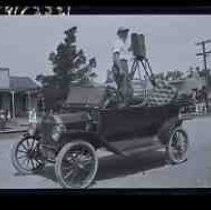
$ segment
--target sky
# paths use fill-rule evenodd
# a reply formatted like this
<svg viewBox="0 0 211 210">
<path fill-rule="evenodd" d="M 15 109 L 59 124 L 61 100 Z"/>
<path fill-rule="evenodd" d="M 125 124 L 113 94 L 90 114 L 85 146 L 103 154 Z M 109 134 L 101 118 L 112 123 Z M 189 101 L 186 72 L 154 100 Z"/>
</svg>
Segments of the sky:
<svg viewBox="0 0 211 210">
<path fill-rule="evenodd" d="M 69 16 L 0 16 L 0 67 L 6 67 L 10 68 L 10 74 L 16 76 L 28 76 L 35 79 L 37 74 L 49 74 L 53 71 L 51 65 L 48 59 L 49 53 L 56 50 L 57 45 L 64 39 L 64 31 L 73 26 L 78 26 L 77 40 L 78 46 L 83 49 L 88 57 L 96 57 L 97 63 L 97 71 L 98 75 L 97 82 L 101 82 L 105 80 L 106 70 L 111 68 L 112 64 L 111 58 L 112 50 L 112 45 L 116 38 L 116 31 L 119 26 L 125 26 L 129 28 L 131 32 L 144 33 L 146 41 L 147 55 L 150 61 L 152 68 L 155 73 L 164 72 L 171 70 L 179 70 L 184 71 L 188 70 L 190 66 L 202 66 L 202 59 L 196 57 L 196 53 L 201 51 L 200 47 L 196 46 L 196 42 L 206 39 L 211 39 L 211 15 L 72 15 Z M 208 44 L 207 49 L 211 50 L 211 44 Z M 208 65 L 211 65 L 210 60 L 208 57 Z"/>
</svg>

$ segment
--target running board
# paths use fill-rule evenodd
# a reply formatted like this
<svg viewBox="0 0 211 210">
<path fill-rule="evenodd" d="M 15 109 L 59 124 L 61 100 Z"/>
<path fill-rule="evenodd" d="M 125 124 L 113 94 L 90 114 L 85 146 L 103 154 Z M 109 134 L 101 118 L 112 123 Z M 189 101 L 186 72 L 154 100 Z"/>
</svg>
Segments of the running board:
<svg viewBox="0 0 211 210">
<path fill-rule="evenodd" d="M 156 150 L 160 149 L 164 147 L 160 142 L 157 136 L 153 136 L 149 137 L 141 138 L 136 138 L 128 140 L 119 141 L 111 142 L 107 142 L 105 139 L 103 142 L 107 149 L 116 154 L 122 156 L 126 157 L 131 155 L 132 154 L 147 151 L 152 150 Z"/>
<path fill-rule="evenodd" d="M 160 150 L 158 149 L 162 149 L 165 147 L 160 143 L 155 143 L 152 145 L 141 147 L 140 147 L 133 149 L 129 149 L 121 151 L 123 155 L 127 157 L 135 154 L 138 153 L 153 151 Z"/>
</svg>

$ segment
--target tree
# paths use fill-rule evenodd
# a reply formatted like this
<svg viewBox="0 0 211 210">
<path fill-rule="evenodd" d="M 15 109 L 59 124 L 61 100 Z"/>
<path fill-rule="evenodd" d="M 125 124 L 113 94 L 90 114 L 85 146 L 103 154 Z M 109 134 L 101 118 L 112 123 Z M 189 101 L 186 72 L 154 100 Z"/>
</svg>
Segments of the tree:
<svg viewBox="0 0 211 210">
<path fill-rule="evenodd" d="M 165 77 L 165 80 L 169 81 L 167 80 L 172 80 L 173 78 L 173 72 L 172 71 L 168 71 Z"/>
<path fill-rule="evenodd" d="M 168 81 L 171 80 L 179 80 L 184 79 L 184 73 L 178 70 L 172 70 L 174 71 L 169 71 L 165 74 L 167 75 L 164 75 L 164 79 Z"/>
<path fill-rule="evenodd" d="M 193 67 L 190 67 L 188 71 L 187 72 L 187 78 L 192 78 L 194 76 L 194 72 Z"/>
<path fill-rule="evenodd" d="M 57 52 L 51 52 L 49 56 L 49 60 L 51 61 L 52 65 L 53 75 L 38 75 L 36 79 L 38 81 L 42 83 L 43 87 L 50 87 L 54 88 L 61 89 L 67 92 L 69 88 L 69 86 L 81 78 L 83 78 L 86 73 L 86 72 L 80 70 L 81 66 L 86 64 L 86 60 L 87 60 L 82 49 L 77 50 L 76 41 L 76 37 L 77 27 L 72 27 L 64 32 L 65 36 L 64 40 L 57 46 L 56 51 Z M 88 81 L 94 76 L 90 74 L 87 79 Z"/>
<path fill-rule="evenodd" d="M 155 79 L 164 80 L 165 78 L 163 71 L 162 73 L 158 73 L 154 75 Z"/>
<path fill-rule="evenodd" d="M 201 77 L 201 73 L 200 68 L 198 65 L 195 69 L 195 70 L 200 77 Z"/>
<path fill-rule="evenodd" d="M 201 76 L 199 77 L 204 77 L 205 79 L 206 75 L 206 71 L 207 70 L 203 69 L 201 70 L 199 75 Z"/>
<path fill-rule="evenodd" d="M 173 79 L 175 80 L 179 80 L 183 78 L 184 74 L 184 73 L 178 70 L 177 70 L 173 72 L 174 74 Z"/>
</svg>

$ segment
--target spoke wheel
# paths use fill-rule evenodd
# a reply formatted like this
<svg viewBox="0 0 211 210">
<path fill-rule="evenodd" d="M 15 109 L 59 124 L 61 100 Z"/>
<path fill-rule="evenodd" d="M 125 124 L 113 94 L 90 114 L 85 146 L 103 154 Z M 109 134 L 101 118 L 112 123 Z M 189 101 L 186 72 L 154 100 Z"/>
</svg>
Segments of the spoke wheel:
<svg viewBox="0 0 211 210">
<path fill-rule="evenodd" d="M 44 159 L 43 159 L 41 154 L 40 154 L 38 141 L 34 138 L 30 137 L 31 138 L 27 137 L 16 143 L 14 145 L 12 149 L 12 163 L 16 170 L 21 173 L 24 174 L 28 174 L 35 173 L 41 170 L 45 164 Z"/>
<path fill-rule="evenodd" d="M 176 164 L 184 162 L 186 159 L 187 161 L 187 153 L 189 146 L 189 142 L 187 134 L 183 129 L 179 128 L 174 130 L 171 135 L 166 149 L 168 157 L 171 163 Z"/>
<path fill-rule="evenodd" d="M 83 141 L 76 141 L 67 144 L 63 147 L 56 158 L 55 171 L 57 178 L 62 187 L 67 188 L 72 188 L 76 189 L 81 188 L 86 188 L 91 184 L 94 179 L 97 172 L 98 164 L 98 159 L 94 148 L 90 143 Z"/>
</svg>

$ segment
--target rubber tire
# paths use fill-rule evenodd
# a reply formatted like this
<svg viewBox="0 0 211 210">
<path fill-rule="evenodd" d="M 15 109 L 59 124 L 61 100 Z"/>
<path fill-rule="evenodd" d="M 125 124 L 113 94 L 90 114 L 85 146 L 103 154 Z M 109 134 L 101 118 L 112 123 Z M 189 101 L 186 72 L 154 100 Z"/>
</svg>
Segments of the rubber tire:
<svg viewBox="0 0 211 210">
<path fill-rule="evenodd" d="M 34 170 L 25 170 L 25 169 L 21 167 L 16 158 L 16 152 L 18 147 L 22 142 L 26 140 L 26 138 L 25 138 L 23 139 L 22 139 L 14 144 L 12 147 L 11 156 L 12 164 L 17 171 L 21 174 L 23 174 L 28 175 L 37 173 L 42 170 L 45 165 L 45 162 L 36 169 Z"/>
<path fill-rule="evenodd" d="M 187 160 L 187 156 L 189 145 L 189 139 L 187 133 L 181 128 L 175 128 L 171 133 L 170 138 L 169 136 L 169 140 L 166 146 L 166 151 L 168 162 L 171 164 L 179 164 L 185 162 Z M 186 153 L 183 159 L 179 160 L 174 159 L 170 151 L 169 150 L 169 146 L 172 140 L 173 135 L 177 132 L 178 131 L 182 132 L 186 139 L 187 143 L 187 149 L 185 153 Z"/>
<path fill-rule="evenodd" d="M 66 184 L 62 177 L 60 168 L 63 158 L 67 151 L 71 149 L 71 148 L 76 146 L 77 145 L 82 145 L 89 148 L 92 152 L 94 157 L 95 164 L 94 169 L 94 171 L 91 178 L 79 189 L 88 188 L 94 180 L 98 169 L 98 158 L 96 154 L 95 148 L 89 143 L 82 140 L 78 140 L 76 141 L 75 141 L 65 144 L 58 154 L 56 158 L 55 169 L 55 173 L 58 181 L 60 185 L 64 188 L 68 188 L 73 189 L 73 188 L 67 185 Z"/>
</svg>

